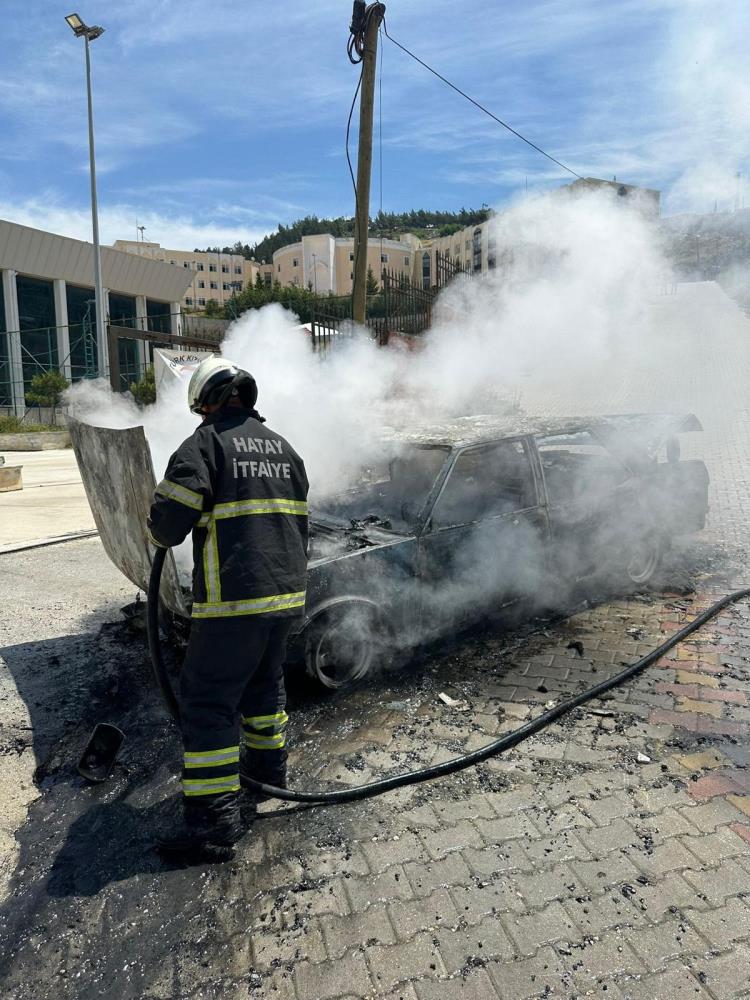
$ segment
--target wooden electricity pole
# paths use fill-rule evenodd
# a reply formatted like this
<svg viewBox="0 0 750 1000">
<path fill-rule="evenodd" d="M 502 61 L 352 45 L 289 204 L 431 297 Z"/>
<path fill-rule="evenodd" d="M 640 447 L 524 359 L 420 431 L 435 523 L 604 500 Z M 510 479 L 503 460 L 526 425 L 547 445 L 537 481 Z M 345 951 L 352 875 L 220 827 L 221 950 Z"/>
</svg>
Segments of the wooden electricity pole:
<svg viewBox="0 0 750 1000">
<path fill-rule="evenodd" d="M 356 207 L 354 243 L 354 272 L 352 302 L 352 315 L 355 322 L 364 324 L 366 316 L 366 292 L 368 261 L 368 239 L 373 130 L 373 119 L 378 33 L 385 9 L 384 5 L 377 5 L 369 18 L 366 31 L 362 64 Z"/>
</svg>

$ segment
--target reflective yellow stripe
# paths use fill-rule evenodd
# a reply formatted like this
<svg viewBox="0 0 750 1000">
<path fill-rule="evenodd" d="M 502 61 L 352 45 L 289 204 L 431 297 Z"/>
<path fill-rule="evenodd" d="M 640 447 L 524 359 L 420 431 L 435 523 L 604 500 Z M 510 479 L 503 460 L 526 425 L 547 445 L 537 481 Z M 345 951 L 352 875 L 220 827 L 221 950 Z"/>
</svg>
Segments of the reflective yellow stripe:
<svg viewBox="0 0 750 1000">
<path fill-rule="evenodd" d="M 220 570 L 216 528 L 216 524 L 211 514 L 208 518 L 208 531 L 203 550 L 203 565 L 207 604 L 215 604 L 221 602 L 221 593 Z"/>
<path fill-rule="evenodd" d="M 261 729 L 273 725 L 277 725 L 282 726 L 289 722 L 289 718 L 286 712 L 282 711 L 271 715 L 267 715 L 247 717 L 242 716 L 242 723 L 256 729 Z"/>
<path fill-rule="evenodd" d="M 206 513 L 201 516 L 196 525 L 196 527 L 204 528 L 208 526 L 211 517 L 210 513 Z"/>
<path fill-rule="evenodd" d="M 273 736 L 264 737 L 253 734 L 245 734 L 245 744 L 248 748 L 255 749 L 282 749 L 285 745 L 285 736 L 282 732 Z"/>
<path fill-rule="evenodd" d="M 213 509 L 213 516 L 221 519 L 252 514 L 277 513 L 283 513 L 306 516 L 308 512 L 308 505 L 306 501 L 300 501 L 283 498 L 264 498 L 231 502 L 218 504 Z"/>
<path fill-rule="evenodd" d="M 203 497 L 198 493 L 164 478 L 155 489 L 155 493 L 177 501 L 190 508 L 201 511 L 203 507 Z"/>
<path fill-rule="evenodd" d="M 239 774 L 227 777 L 204 779 L 182 779 L 183 791 L 186 796 L 195 796 L 240 791 Z"/>
<path fill-rule="evenodd" d="M 196 753 L 197 752 L 185 752 L 184 757 L 184 766 L 186 769 L 208 767 L 216 766 L 222 764 L 238 763 L 239 759 L 239 746 L 219 750 Z"/>
<path fill-rule="evenodd" d="M 237 616 L 267 613 L 303 607 L 305 602 L 305 591 L 300 592 L 239 601 L 194 603 L 191 617 L 198 618 Z"/>
<path fill-rule="evenodd" d="M 152 545 L 158 548 L 164 549 L 169 547 L 157 541 L 152 534 L 148 526 L 146 530 L 148 540 Z"/>
</svg>

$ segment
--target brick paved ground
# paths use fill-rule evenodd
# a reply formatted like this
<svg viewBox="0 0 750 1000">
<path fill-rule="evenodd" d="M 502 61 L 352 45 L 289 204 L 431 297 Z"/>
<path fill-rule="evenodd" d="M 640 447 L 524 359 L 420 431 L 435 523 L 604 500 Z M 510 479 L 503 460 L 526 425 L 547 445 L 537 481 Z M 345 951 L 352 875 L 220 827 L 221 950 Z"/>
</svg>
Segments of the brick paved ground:
<svg viewBox="0 0 750 1000">
<path fill-rule="evenodd" d="M 750 614 L 746 605 L 729 609 L 647 672 L 601 701 L 591 703 L 505 755 L 457 775 L 349 806 L 307 809 L 265 804 L 233 863 L 199 870 L 125 869 L 90 888 L 86 873 L 67 871 L 54 913 L 36 911 L 19 942 L 7 983 L 9 998 L 35 998 L 35 965 L 47 934 L 59 943 L 60 958 L 45 974 L 59 996 L 116 996 L 302 1000 L 522 1000 L 533 997 L 596 997 L 637 1000 L 750 997 L 750 670 Z M 750 512 L 750 456 L 738 371 L 746 382 L 750 323 L 731 318 L 733 372 L 701 353 L 698 367 L 727 380 L 726 410 L 737 419 L 713 422 L 719 407 L 707 406 L 713 513 L 708 539 L 684 557 L 703 570 L 695 594 L 667 590 L 606 601 L 528 635 L 510 635 L 497 626 L 432 654 L 402 677 L 384 680 L 346 699 L 309 705 L 292 720 L 293 782 L 304 788 L 331 782 L 359 783 L 384 773 L 447 759 L 514 728 L 549 704 L 598 682 L 649 650 L 730 587 L 743 565 L 715 574 L 717 545 L 740 558 L 746 544 L 745 519 Z M 146 811 L 154 801 L 153 787 L 143 785 L 128 792 L 128 806 Z M 467 701 L 467 712 L 448 707 L 437 698 L 441 690 Z M 161 795 L 169 761 L 150 762 Z M 115 938 L 116 958 L 101 959 L 107 933 Z M 40 860 L 27 879 L 42 881 L 50 874 Z M 583 656 L 568 646 L 575 639 L 583 644 Z"/>
</svg>

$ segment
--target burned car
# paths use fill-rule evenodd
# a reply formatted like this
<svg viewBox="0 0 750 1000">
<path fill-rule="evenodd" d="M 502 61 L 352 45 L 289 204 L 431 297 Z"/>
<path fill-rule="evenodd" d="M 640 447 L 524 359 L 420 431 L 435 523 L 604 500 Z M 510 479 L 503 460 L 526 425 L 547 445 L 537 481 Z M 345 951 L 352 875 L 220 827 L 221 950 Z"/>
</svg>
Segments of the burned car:
<svg viewBox="0 0 750 1000">
<path fill-rule="evenodd" d="M 563 603 L 571 587 L 589 576 L 609 575 L 642 587 L 652 579 L 672 538 L 702 529 L 708 508 L 708 474 L 704 462 L 681 460 L 679 434 L 703 429 L 696 417 L 653 414 L 537 421 L 521 416 L 471 416 L 423 429 L 383 430 L 383 462 L 368 469 L 353 487 L 312 507 L 306 612 L 289 650 L 325 688 L 338 688 L 358 680 L 393 654 L 517 601 L 529 598 L 548 607 Z M 69 428 L 85 487 L 105 551 L 127 578 L 146 590 L 152 557 L 144 529 L 155 482 L 143 427 L 115 431 L 70 421 Z M 162 580 L 161 601 L 175 615 L 188 619 L 191 593 L 181 582 L 170 552 Z"/>
<path fill-rule="evenodd" d="M 306 616 L 298 647 L 310 673 L 327 687 L 341 687 L 366 674 L 377 659 L 387 658 L 391 649 L 406 647 L 516 601 L 530 598 L 549 607 L 563 603 L 572 585 L 597 574 L 643 586 L 652 579 L 672 538 L 703 528 L 708 507 L 708 473 L 702 461 L 680 461 L 679 433 L 703 429 L 695 416 L 635 415 L 549 421 L 501 417 L 465 417 L 440 427 L 392 434 L 393 458 L 352 489 L 313 508 Z"/>
</svg>

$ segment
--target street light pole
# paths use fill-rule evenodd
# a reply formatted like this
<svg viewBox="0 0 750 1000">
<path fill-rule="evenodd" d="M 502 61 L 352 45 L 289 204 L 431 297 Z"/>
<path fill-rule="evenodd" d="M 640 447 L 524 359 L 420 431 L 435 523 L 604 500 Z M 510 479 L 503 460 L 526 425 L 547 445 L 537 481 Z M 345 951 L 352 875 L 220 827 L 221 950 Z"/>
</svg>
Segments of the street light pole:
<svg viewBox="0 0 750 1000">
<path fill-rule="evenodd" d="M 76 13 L 66 16 L 66 21 L 77 37 L 83 36 L 85 41 L 86 76 L 87 94 L 91 199 L 94 265 L 95 299 L 95 316 L 97 339 L 98 375 L 103 378 L 106 374 L 107 358 L 107 340 L 105 326 L 98 216 L 93 117 L 93 107 L 91 77 L 90 42 L 101 36 L 105 30 L 98 26 L 87 26 Z"/>
</svg>

